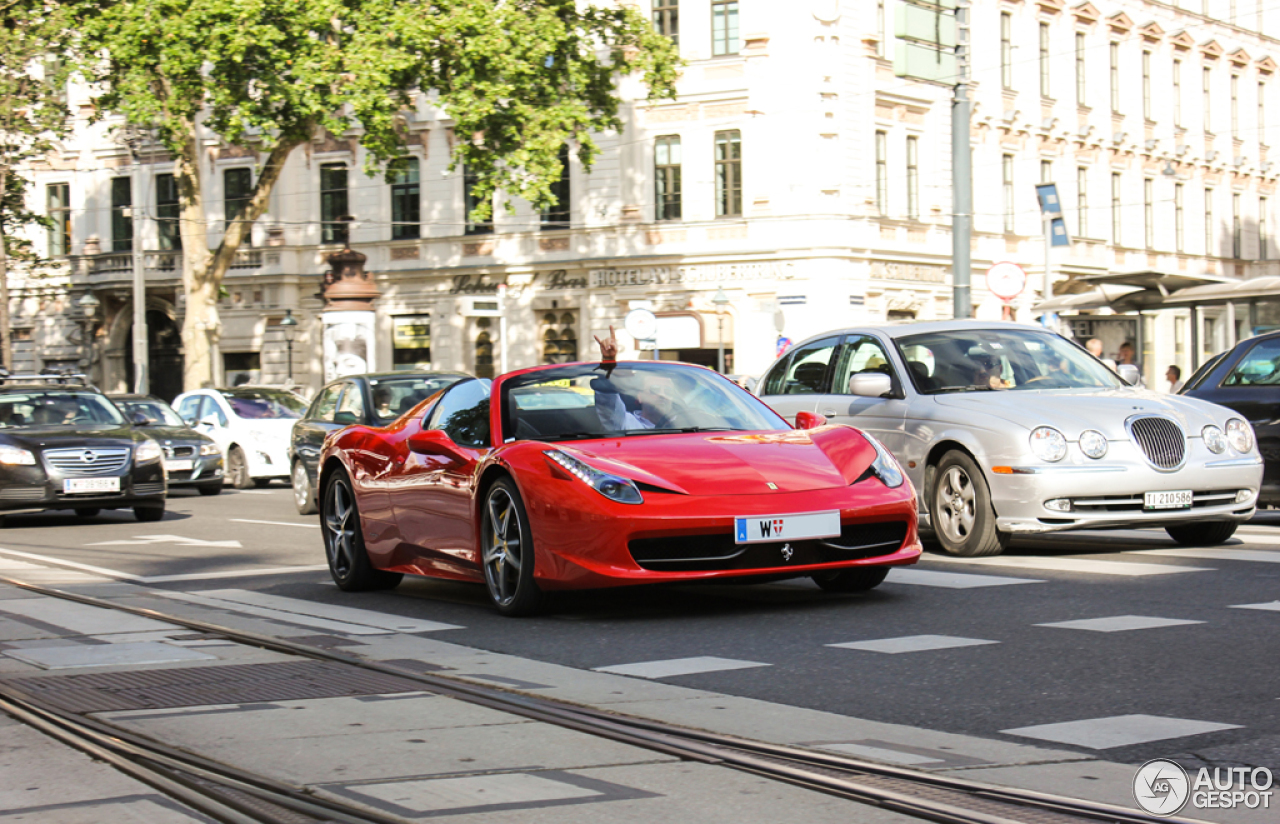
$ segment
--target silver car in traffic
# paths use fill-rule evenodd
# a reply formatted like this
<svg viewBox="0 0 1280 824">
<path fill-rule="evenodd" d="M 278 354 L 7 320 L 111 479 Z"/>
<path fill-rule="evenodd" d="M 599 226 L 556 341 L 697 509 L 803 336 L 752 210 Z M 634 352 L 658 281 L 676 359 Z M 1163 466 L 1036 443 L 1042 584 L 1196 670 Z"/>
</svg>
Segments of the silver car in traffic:
<svg viewBox="0 0 1280 824">
<path fill-rule="evenodd" d="M 1013 535 L 1093 528 L 1162 527 L 1178 542 L 1190 545 L 1222 544 L 1254 511 L 1263 470 L 1250 424 L 1230 409 L 1184 396 L 1165 395 L 1131 385 L 1076 344 L 1047 329 L 1022 324 L 957 320 L 853 328 L 820 334 L 798 344 L 772 365 L 756 386 L 760 397 L 792 422 L 803 411 L 870 432 L 896 456 L 918 492 L 921 530 L 930 530 L 946 552 L 964 556 L 998 555 Z"/>
</svg>

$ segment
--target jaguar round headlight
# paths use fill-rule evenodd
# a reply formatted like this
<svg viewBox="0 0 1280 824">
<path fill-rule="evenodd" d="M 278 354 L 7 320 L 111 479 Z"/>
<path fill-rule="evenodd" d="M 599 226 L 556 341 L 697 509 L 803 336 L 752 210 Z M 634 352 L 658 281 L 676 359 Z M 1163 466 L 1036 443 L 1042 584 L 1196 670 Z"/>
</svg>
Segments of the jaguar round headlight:
<svg viewBox="0 0 1280 824">
<path fill-rule="evenodd" d="M 161 457 L 162 451 L 157 441 L 148 439 L 141 442 L 137 447 L 135 453 L 135 462 L 139 464 L 145 463 L 157 460 Z"/>
<path fill-rule="evenodd" d="M 1033 453 L 1042 460 L 1053 462 L 1060 461 L 1067 453 L 1067 441 L 1061 432 L 1051 427 L 1043 426 L 1035 429 L 1030 433 L 1030 446 Z"/>
<path fill-rule="evenodd" d="M 1227 449 L 1227 440 L 1221 429 L 1214 425 L 1208 425 L 1203 428 L 1202 433 L 1202 437 L 1206 447 L 1214 454 L 1221 454 Z"/>
<path fill-rule="evenodd" d="M 1087 430 L 1081 434 L 1079 441 L 1081 451 L 1088 457 L 1092 459 L 1100 459 L 1108 452 L 1108 442 L 1105 436 L 1101 433 L 1095 430 Z"/>
<path fill-rule="evenodd" d="M 1231 418 L 1226 425 L 1226 436 L 1229 444 L 1238 453 L 1247 453 L 1253 448 L 1253 435 L 1250 425 L 1243 420 L 1236 418 Z"/>
</svg>

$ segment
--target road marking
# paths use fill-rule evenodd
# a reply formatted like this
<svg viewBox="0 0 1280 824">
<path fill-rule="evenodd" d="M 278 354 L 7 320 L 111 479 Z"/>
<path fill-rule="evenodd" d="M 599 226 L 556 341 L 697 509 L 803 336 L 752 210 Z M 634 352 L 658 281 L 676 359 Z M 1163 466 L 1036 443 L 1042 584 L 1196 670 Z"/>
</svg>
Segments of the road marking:
<svg viewBox="0 0 1280 824">
<path fill-rule="evenodd" d="M 770 664 L 709 656 L 661 660 L 594 668 L 594 671 L 652 679 L 683 675 L 769 666 Z"/>
<path fill-rule="evenodd" d="M 216 656 L 183 647 L 154 642 L 129 643 L 26 648 L 5 651 L 8 656 L 49 670 L 105 666 L 131 666 L 201 660 L 217 660 Z"/>
<path fill-rule="evenodd" d="M 319 524 L 284 522 L 263 520 L 241 519 L 229 519 L 233 522 L 253 524 L 273 525 L 297 527 L 310 528 L 320 528 Z"/>
<path fill-rule="evenodd" d="M 1100 632 L 1114 632 L 1193 624 L 1203 624 L 1203 621 L 1161 618 L 1146 616 L 1124 615 L 1120 616 L 1037 624 L 1034 626 L 1084 630 Z"/>
<path fill-rule="evenodd" d="M 142 580 L 140 576 L 98 567 L 5 548 L 0 548 L 0 554 L 29 559 L 41 562 L 47 566 L 62 567 L 91 572 L 105 577 L 137 582 Z"/>
<path fill-rule="evenodd" d="M 1006 556 L 979 558 L 966 558 L 950 556 L 930 555 L 929 560 L 952 564 L 980 565 L 1005 568 L 1132 577 L 1202 571 L 1215 571 L 1211 568 L 1183 566 L 1174 564 L 1148 564 L 1118 561 L 1052 557 Z"/>
<path fill-rule="evenodd" d="M 1268 611 L 1280 611 L 1280 601 L 1272 601 L 1274 602 L 1265 603 L 1238 605 L 1234 605 L 1228 608 L 1263 610 Z"/>
<path fill-rule="evenodd" d="M 1037 579 L 1017 578 L 977 574 L 956 573 L 896 567 L 889 572 L 888 583 L 928 586 L 941 588 L 962 589 L 1019 584 L 1044 583 L 1045 581 Z"/>
<path fill-rule="evenodd" d="M 41 565 L 23 564 L 18 568 L 24 571 L 37 566 L 44 569 L 62 567 L 93 573 L 104 577 L 138 583 L 148 583 L 242 577 L 321 571 L 328 569 L 327 565 L 308 565 L 289 567 L 230 570 L 157 576 L 142 576 L 115 570 L 4 548 L 0 548 L 0 556 L 15 556 L 41 562 Z M 0 564 L 0 569 L 11 568 Z M 13 561 L 19 564 L 23 562 Z"/>
<path fill-rule="evenodd" d="M 1236 725 L 1136 714 L 1001 730 L 1005 734 L 1033 738 L 1095 749 L 1104 749 L 1240 728 Z"/>
<path fill-rule="evenodd" d="M 285 623 L 318 628 L 348 635 L 386 635 L 393 634 L 393 630 L 330 620 L 273 609 L 263 608 L 205 596 L 201 594 L 180 592 L 156 591 L 155 595 L 162 597 L 189 602 L 225 611 L 262 617 Z"/>
<path fill-rule="evenodd" d="M 830 743 L 826 744 L 810 745 L 825 750 L 835 751 L 851 755 L 869 758 L 876 760 L 907 765 L 915 765 L 944 763 L 944 759 L 915 753 L 892 750 L 886 748 L 855 743 Z"/>
<path fill-rule="evenodd" d="M 1280 563 L 1280 552 L 1259 550 L 1237 549 L 1227 547 L 1209 548 L 1200 548 L 1187 547 L 1136 551 L 1125 554 L 1152 555 L 1167 557 L 1196 558 L 1210 560 L 1228 560 L 1269 563 Z"/>
<path fill-rule="evenodd" d="M 173 543 L 185 546 L 231 548 L 242 548 L 242 544 L 237 540 L 212 541 L 175 535 L 154 535 L 136 536 L 129 540 L 117 540 L 93 543 L 86 546 L 131 546 L 164 543 Z"/>
<path fill-rule="evenodd" d="M 900 637 L 824 645 L 829 647 L 895 654 L 982 645 L 997 644 L 998 641 L 939 635 L 917 635 Z"/>
<path fill-rule="evenodd" d="M 1 610 L 8 614 L 21 616 L 64 629 L 76 634 L 89 635 L 159 631 L 180 631 L 180 626 L 99 607 L 49 598 L 3 600 Z"/>
<path fill-rule="evenodd" d="M 606 795 L 599 790 L 582 787 L 543 776 L 524 773 L 503 774 L 363 784 L 347 788 L 353 794 L 422 813 L 435 813 L 453 810 L 472 810 L 501 805 L 529 806 L 573 801 Z"/>
<path fill-rule="evenodd" d="M 294 614 L 328 619 L 404 633 L 425 632 L 464 628 L 457 625 L 411 618 L 364 609 L 334 605 L 328 605 L 310 601 L 239 589 L 201 591 L 200 595 L 238 604 L 244 604 Z"/>
</svg>

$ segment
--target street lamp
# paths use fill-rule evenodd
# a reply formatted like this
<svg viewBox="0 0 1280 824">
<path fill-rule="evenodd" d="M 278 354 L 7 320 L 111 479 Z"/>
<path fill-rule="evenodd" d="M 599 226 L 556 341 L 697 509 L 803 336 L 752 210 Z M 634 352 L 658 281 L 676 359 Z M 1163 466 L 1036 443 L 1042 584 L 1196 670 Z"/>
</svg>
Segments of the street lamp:
<svg viewBox="0 0 1280 824">
<path fill-rule="evenodd" d="M 287 344 L 287 370 L 288 380 L 292 385 L 293 379 L 293 369 L 292 346 L 296 333 L 298 322 L 292 315 L 292 309 L 286 309 L 286 316 L 280 321 L 279 325 Z"/>
<path fill-rule="evenodd" d="M 727 305 L 731 302 L 729 298 L 722 288 L 718 288 L 712 300 L 717 315 L 718 325 L 718 371 L 723 374 L 725 370 L 723 327 L 724 312 Z"/>
<path fill-rule="evenodd" d="M 84 332 L 82 338 L 87 350 L 86 355 L 86 365 L 91 364 L 93 357 L 93 343 L 92 330 L 95 317 L 101 302 L 88 290 L 83 297 L 76 302 L 84 317 Z"/>
</svg>

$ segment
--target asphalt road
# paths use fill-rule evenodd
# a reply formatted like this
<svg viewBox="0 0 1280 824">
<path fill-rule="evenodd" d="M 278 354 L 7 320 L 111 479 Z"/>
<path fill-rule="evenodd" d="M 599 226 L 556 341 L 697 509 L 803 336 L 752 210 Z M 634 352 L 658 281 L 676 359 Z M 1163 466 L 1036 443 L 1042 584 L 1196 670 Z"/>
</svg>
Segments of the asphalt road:
<svg viewBox="0 0 1280 824">
<path fill-rule="evenodd" d="M 1006 555 L 985 564 L 929 555 L 914 569 L 897 571 L 875 592 L 853 596 L 827 595 L 805 580 L 754 586 L 675 586 L 561 596 L 550 614 L 532 619 L 508 620 L 491 611 L 481 587 L 410 578 L 390 593 L 347 594 L 335 589 L 325 571 L 317 518 L 297 516 L 287 486 L 210 496 L 175 492 L 164 521 L 142 525 L 126 510 L 81 520 L 70 515 L 10 516 L 0 534 L 0 553 L 34 562 L 85 567 L 156 587 L 192 592 L 232 589 L 380 611 L 458 625 L 439 640 L 586 669 L 617 668 L 678 685 L 932 729 L 1057 746 L 1135 763 L 1162 756 L 1225 766 L 1263 766 L 1280 772 L 1280 519 L 1268 512 L 1240 530 L 1229 546 L 1195 555 L 1184 554 L 1160 531 L 1077 533 L 1016 541 Z M 1112 744 L 1104 737 L 1127 723 L 1125 716 L 1153 717 L 1177 734 L 1137 743 Z M 659 662 L 690 658 L 683 674 L 664 674 Z"/>
</svg>

